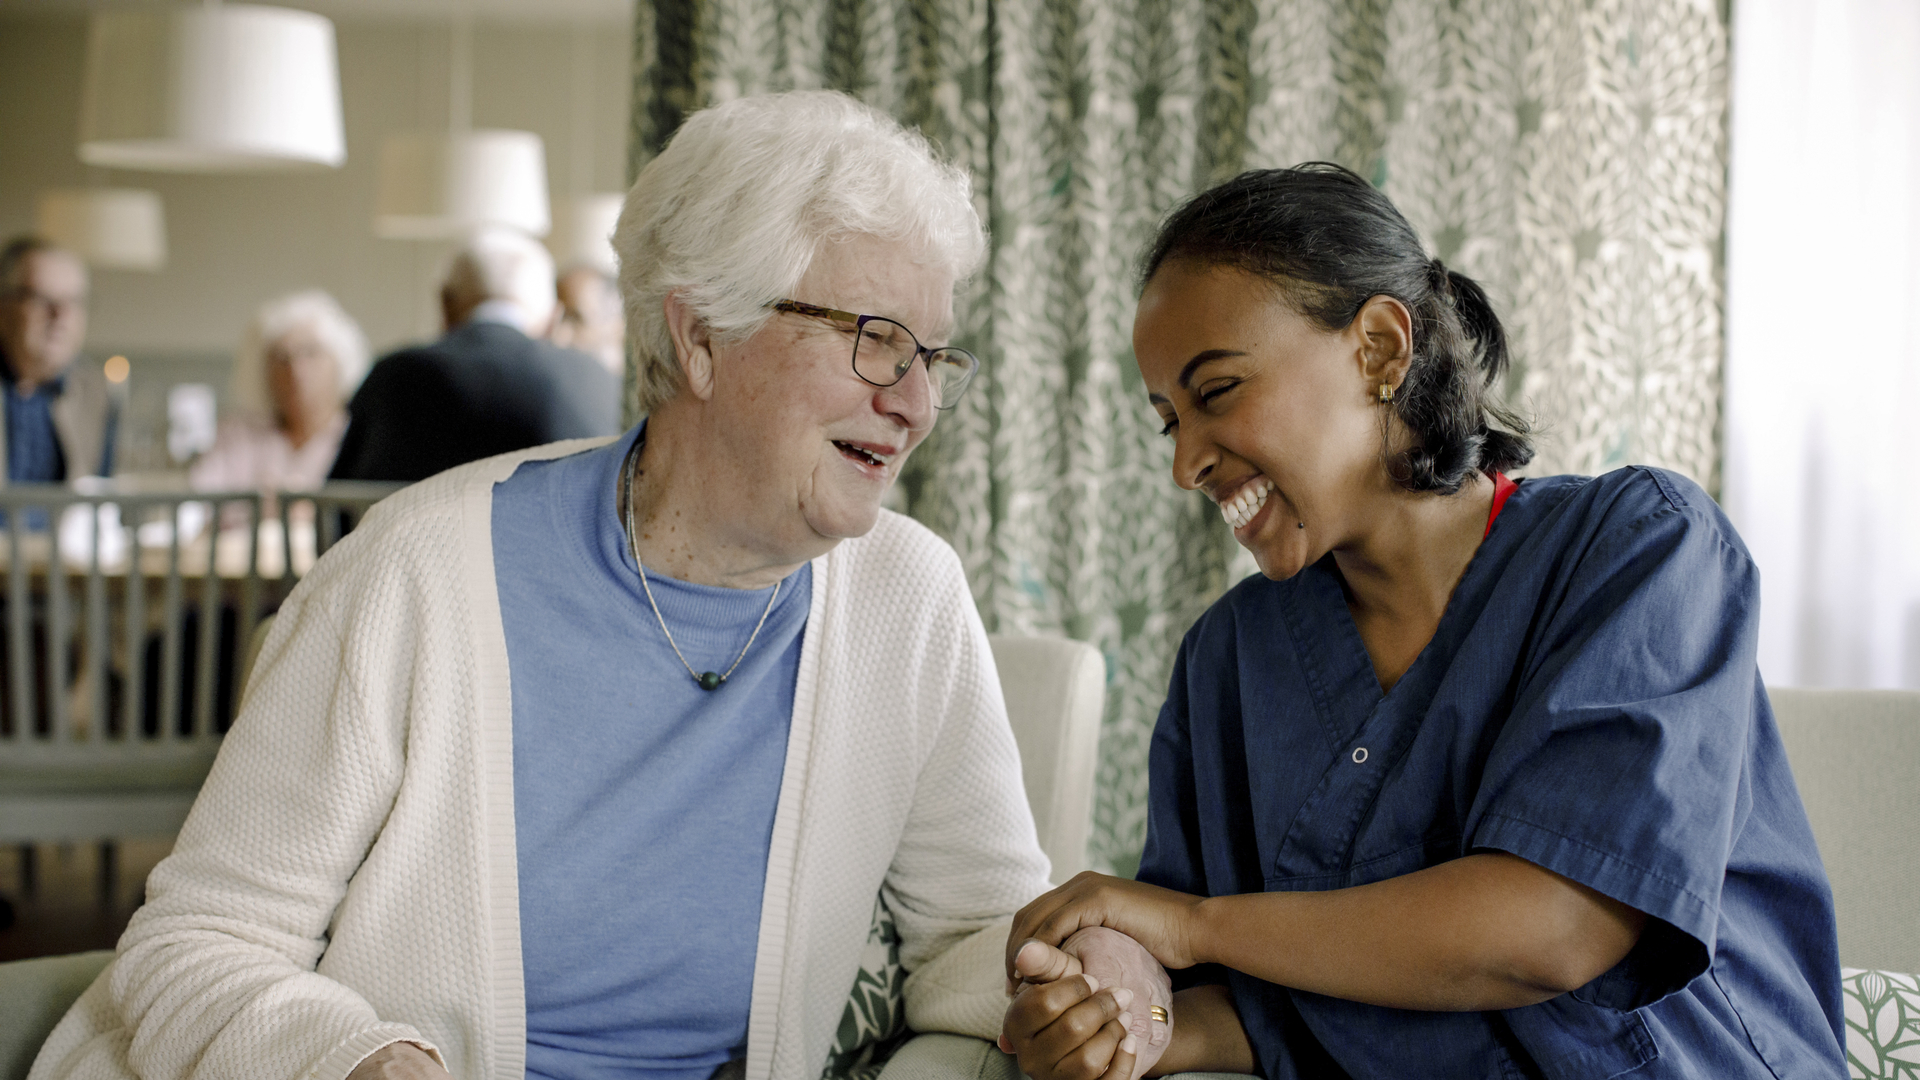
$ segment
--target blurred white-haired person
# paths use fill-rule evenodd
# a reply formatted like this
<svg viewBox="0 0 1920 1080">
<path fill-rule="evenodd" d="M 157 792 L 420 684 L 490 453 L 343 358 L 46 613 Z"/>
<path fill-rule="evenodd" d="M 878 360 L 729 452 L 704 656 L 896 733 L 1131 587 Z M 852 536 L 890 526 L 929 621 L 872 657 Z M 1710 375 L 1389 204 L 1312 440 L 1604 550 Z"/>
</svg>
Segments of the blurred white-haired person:
<svg viewBox="0 0 1920 1080">
<path fill-rule="evenodd" d="M 109 968 L 42 1049 L 36 1080 L 86 1076 L 411 1077 L 820 1077 L 841 1026 L 880 898 L 897 926 L 909 1024 L 994 1037 L 1007 1004 L 1001 959 L 1012 912 L 1049 885 L 988 643 L 957 555 L 926 528 L 881 506 L 904 462 L 966 389 L 978 362 L 953 344 L 955 286 L 984 262 L 985 240 L 965 174 L 939 160 L 924 139 L 844 94 L 813 92 L 742 98 L 694 115 L 637 177 L 615 235 L 646 420 L 616 439 L 572 442 L 482 460 L 392 495 L 314 566 L 279 612 L 219 761 Z"/>
<path fill-rule="evenodd" d="M 347 480 L 416 481 L 473 460 L 565 439 L 616 434 L 619 423 L 619 380 L 587 354 L 544 341 L 556 309 L 554 264 L 545 246 L 514 230 L 494 228 L 474 234 L 451 259 L 440 294 L 445 334 L 435 342 L 404 349 L 379 360 L 349 405 L 350 423 L 330 475 Z"/>
<path fill-rule="evenodd" d="M 189 475 L 192 488 L 205 491 L 300 490 L 314 489 L 324 483 L 348 424 L 345 405 L 367 373 L 369 349 L 359 326 L 327 292 L 315 288 L 282 296 L 263 304 L 247 328 L 236 354 L 229 389 L 229 416 L 221 423 L 214 445 L 192 464 Z"/>
</svg>

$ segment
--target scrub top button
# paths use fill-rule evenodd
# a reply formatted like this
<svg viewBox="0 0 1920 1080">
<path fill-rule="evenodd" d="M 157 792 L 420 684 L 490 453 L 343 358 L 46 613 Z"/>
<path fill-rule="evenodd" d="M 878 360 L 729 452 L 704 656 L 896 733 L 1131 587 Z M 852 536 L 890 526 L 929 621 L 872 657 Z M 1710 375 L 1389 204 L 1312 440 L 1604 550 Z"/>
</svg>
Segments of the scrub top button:
<svg viewBox="0 0 1920 1080">
<path fill-rule="evenodd" d="M 1358 747 L 1352 752 L 1351 759 L 1355 764 L 1362 764 L 1368 759 L 1368 750 L 1364 747 Z"/>
</svg>

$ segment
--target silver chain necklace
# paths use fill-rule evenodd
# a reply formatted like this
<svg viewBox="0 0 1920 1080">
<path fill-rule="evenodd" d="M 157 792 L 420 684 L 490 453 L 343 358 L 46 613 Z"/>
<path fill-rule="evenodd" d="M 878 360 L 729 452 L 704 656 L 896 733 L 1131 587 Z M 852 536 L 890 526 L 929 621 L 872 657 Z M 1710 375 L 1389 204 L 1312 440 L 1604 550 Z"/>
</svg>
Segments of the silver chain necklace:
<svg viewBox="0 0 1920 1080">
<path fill-rule="evenodd" d="M 706 691 L 715 691 L 734 673 L 757 638 L 777 600 L 782 582 L 776 582 L 767 606 L 739 655 L 725 673 L 710 671 L 696 673 L 678 647 L 651 591 L 644 565 L 637 547 L 637 530 L 631 493 L 633 475 L 644 441 L 643 436 L 636 438 L 624 461 L 620 474 L 618 498 L 627 534 L 626 538 L 650 606 L 670 646 L 696 684 Z"/>
</svg>

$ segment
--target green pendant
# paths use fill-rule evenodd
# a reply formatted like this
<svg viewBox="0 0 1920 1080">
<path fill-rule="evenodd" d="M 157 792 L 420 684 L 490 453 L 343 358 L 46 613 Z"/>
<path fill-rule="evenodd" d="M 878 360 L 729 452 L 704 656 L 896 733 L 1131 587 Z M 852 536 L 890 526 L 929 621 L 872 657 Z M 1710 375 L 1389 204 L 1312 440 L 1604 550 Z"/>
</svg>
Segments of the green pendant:
<svg viewBox="0 0 1920 1080">
<path fill-rule="evenodd" d="M 698 676 L 697 680 L 698 684 L 703 690 L 712 691 L 718 688 L 724 681 L 724 677 L 715 672 L 707 671 Z"/>
</svg>

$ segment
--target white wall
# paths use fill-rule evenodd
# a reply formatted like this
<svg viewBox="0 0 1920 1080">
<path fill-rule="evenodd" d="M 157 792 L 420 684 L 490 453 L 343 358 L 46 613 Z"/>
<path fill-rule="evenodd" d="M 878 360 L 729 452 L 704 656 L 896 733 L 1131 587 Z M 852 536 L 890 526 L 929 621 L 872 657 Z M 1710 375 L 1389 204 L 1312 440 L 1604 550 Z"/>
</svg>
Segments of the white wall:
<svg viewBox="0 0 1920 1080">
<path fill-rule="evenodd" d="M 438 332 L 433 294 L 447 245 L 375 239 L 371 230 L 380 143 L 387 132 L 445 126 L 449 29 L 444 25 L 367 21 L 336 21 L 348 156 L 346 167 L 317 173 L 243 176 L 207 176 L 99 170 L 80 165 L 75 150 L 86 21 L 80 15 L 14 13 L 0 16 L 0 237 L 31 230 L 39 192 L 46 187 L 100 183 L 156 189 L 165 203 L 170 261 L 160 273 L 100 272 L 95 275 L 88 351 L 96 357 L 123 351 L 139 362 L 141 354 L 228 352 L 259 302 L 293 289 L 316 286 L 330 290 L 362 324 L 377 351 Z M 546 141 L 550 188 L 557 203 L 570 190 L 623 189 L 629 61 L 629 32 L 620 25 L 568 26 L 484 23 L 475 29 L 472 110 L 474 126 L 531 129 Z"/>
</svg>

